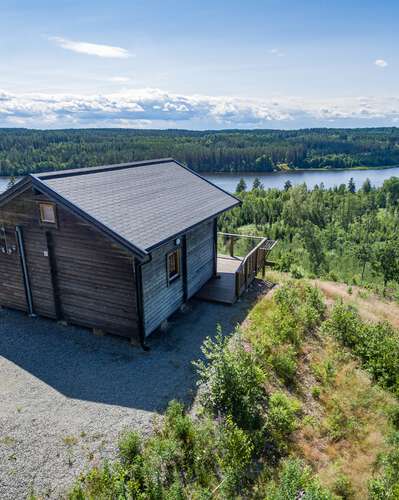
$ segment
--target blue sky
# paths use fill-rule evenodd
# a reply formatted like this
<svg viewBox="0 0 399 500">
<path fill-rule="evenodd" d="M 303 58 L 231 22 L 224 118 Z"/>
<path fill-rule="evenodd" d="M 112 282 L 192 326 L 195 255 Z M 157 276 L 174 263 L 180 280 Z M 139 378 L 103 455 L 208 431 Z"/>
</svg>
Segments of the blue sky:
<svg viewBox="0 0 399 500">
<path fill-rule="evenodd" d="M 399 124 L 399 73 L 397 21 L 399 17 L 399 1 L 356 1 L 213 0 L 112 1 L 17 1 L 0 0 L 0 126 L 22 126 L 44 128 L 79 127 L 204 128 L 276 128 L 364 126 L 390 126 Z"/>
</svg>

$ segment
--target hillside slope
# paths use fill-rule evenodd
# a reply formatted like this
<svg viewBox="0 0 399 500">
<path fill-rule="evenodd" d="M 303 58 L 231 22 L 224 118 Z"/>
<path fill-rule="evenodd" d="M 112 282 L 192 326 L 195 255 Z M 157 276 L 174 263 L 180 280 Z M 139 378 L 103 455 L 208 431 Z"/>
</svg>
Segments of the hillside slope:
<svg viewBox="0 0 399 500">
<path fill-rule="evenodd" d="M 215 340 L 208 338 L 203 345 L 204 357 L 196 363 L 201 388 L 195 417 L 189 416 L 177 402 L 172 403 L 152 437 L 142 442 L 134 432 L 124 434 L 119 441 L 119 462 L 92 470 L 79 481 L 70 495 L 71 499 L 112 498 L 158 498 L 163 499 L 248 498 L 274 500 L 308 498 L 313 500 L 362 499 L 394 499 L 399 487 L 398 447 L 394 437 L 399 424 L 397 356 L 399 352 L 399 333 L 386 324 L 364 322 L 347 303 L 332 304 L 332 296 L 346 297 L 341 285 L 322 282 L 313 283 L 293 280 L 281 285 L 274 292 L 260 298 L 236 332 L 230 338 L 218 334 Z M 387 306 L 359 290 L 351 300 L 370 301 L 375 306 L 375 319 L 386 318 Z M 380 333 L 384 343 L 378 346 Z M 387 351 L 386 338 L 390 344 Z"/>
</svg>

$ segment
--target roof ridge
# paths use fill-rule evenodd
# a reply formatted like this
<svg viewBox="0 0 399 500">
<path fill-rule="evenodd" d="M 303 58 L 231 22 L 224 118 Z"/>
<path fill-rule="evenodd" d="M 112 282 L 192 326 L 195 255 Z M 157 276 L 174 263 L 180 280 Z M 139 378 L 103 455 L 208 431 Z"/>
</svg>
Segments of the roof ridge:
<svg viewBox="0 0 399 500">
<path fill-rule="evenodd" d="M 166 158 L 149 160 L 145 160 L 123 163 L 81 168 L 39 173 L 37 174 L 29 174 L 30 176 L 40 180 L 68 177 L 103 172 L 146 166 L 173 162 L 177 163 L 175 159 L 171 157 Z"/>
</svg>

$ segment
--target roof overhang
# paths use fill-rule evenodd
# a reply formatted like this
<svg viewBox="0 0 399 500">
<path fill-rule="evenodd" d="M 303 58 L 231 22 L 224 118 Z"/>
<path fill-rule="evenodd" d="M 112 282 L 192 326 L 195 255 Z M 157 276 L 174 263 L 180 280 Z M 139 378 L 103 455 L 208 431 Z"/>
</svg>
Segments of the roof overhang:
<svg viewBox="0 0 399 500">
<path fill-rule="evenodd" d="M 83 170 L 87 173 L 96 171 L 115 170 L 126 168 L 135 164 L 121 164 L 110 166 L 97 167 L 86 169 L 77 169 L 73 171 L 65 172 L 55 172 L 40 174 L 30 174 L 19 181 L 11 188 L 0 195 L 0 207 L 4 205 L 23 192 L 32 187 L 39 192 L 44 194 L 77 216 L 95 227 L 106 236 L 114 241 L 136 257 L 140 262 L 144 263 L 151 259 L 151 252 L 171 240 L 176 238 L 189 231 L 231 209 L 242 204 L 242 201 L 237 197 L 217 186 L 186 166 L 175 160 L 169 159 L 155 160 L 144 162 L 137 162 L 137 164 L 148 164 L 173 161 L 186 170 L 226 194 L 232 199 L 232 203 L 227 207 L 192 225 L 182 229 L 177 233 L 169 236 L 165 239 L 145 249 L 137 247 L 74 203 L 71 202 L 49 186 L 46 181 L 54 176 L 81 175 Z"/>
</svg>

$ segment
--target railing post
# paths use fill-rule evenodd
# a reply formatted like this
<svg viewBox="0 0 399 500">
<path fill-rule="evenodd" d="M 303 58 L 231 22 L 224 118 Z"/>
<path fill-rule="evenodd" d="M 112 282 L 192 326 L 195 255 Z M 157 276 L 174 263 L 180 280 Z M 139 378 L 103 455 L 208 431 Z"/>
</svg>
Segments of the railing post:
<svg viewBox="0 0 399 500">
<path fill-rule="evenodd" d="M 231 236 L 230 241 L 230 246 L 229 250 L 231 258 L 232 257 L 234 257 L 234 246 L 235 240 L 234 236 Z"/>
<path fill-rule="evenodd" d="M 265 275 L 266 259 L 266 252 L 263 248 L 262 251 L 262 279 L 264 279 Z"/>
</svg>

